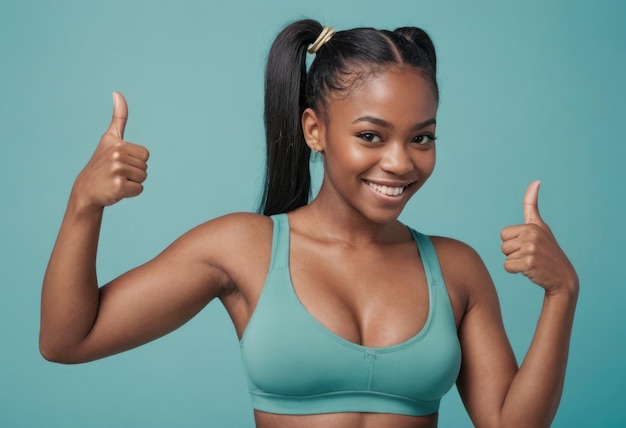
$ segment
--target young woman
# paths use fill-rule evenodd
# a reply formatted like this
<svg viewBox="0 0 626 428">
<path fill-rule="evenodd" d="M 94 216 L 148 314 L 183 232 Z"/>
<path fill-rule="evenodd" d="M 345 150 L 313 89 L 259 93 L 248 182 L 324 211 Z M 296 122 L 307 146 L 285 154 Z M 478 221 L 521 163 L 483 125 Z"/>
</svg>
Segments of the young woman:
<svg viewBox="0 0 626 428">
<path fill-rule="evenodd" d="M 403 28 L 390 32 L 365 28 L 336 32 L 308 19 L 288 26 L 276 39 L 269 54 L 266 78 L 267 177 L 262 209 L 264 215 L 239 213 L 212 220 L 186 233 L 154 259 L 99 288 L 94 267 L 103 207 L 140 194 L 146 177 L 148 150 L 123 140 L 128 108 L 122 95 L 115 92 L 113 120 L 88 164 L 76 179 L 43 284 L 40 349 L 46 359 L 66 363 L 91 361 L 144 344 L 181 326 L 216 297 L 226 307 L 239 336 L 257 427 L 435 427 L 440 397 L 456 382 L 474 424 L 483 427 L 548 427 L 556 411 L 562 388 L 578 288 L 576 273 L 537 211 L 538 181 L 530 185 L 524 199 L 524 224 L 502 230 L 506 271 L 522 273 L 545 290 L 544 304 L 530 349 L 519 369 L 505 334 L 495 289 L 482 261 L 470 247 L 452 239 L 424 236 L 396 220 L 411 196 L 425 183 L 435 167 L 435 134 L 438 99 L 435 50 L 429 37 L 419 28 Z M 309 158 L 311 151 L 322 154 L 325 177 L 317 197 L 309 203 Z M 307 50 L 316 56 L 307 74 Z"/>
</svg>

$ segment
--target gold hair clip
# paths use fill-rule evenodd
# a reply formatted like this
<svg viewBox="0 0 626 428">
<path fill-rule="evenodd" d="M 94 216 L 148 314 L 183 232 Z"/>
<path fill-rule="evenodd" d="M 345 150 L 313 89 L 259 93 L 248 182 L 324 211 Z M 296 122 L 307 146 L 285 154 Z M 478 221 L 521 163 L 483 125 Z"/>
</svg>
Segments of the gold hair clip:
<svg viewBox="0 0 626 428">
<path fill-rule="evenodd" d="M 317 52 L 322 46 L 330 40 L 335 33 L 335 30 L 330 27 L 325 26 L 322 31 L 318 37 L 313 44 L 308 47 L 307 51 L 312 54 Z"/>
</svg>

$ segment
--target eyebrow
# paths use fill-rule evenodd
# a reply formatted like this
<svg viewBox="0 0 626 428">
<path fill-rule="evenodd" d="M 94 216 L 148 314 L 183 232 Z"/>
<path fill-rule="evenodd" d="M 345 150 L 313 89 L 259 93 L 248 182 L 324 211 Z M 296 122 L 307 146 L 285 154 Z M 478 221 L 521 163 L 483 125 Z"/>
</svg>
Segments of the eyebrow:
<svg viewBox="0 0 626 428">
<path fill-rule="evenodd" d="M 394 127 L 391 123 L 385 120 L 376 117 L 370 116 L 362 116 L 353 121 L 352 124 L 355 124 L 361 122 L 369 122 L 387 129 L 393 129 Z M 433 124 L 436 124 L 436 118 L 432 118 L 417 124 L 412 128 L 415 130 L 421 129 Z"/>
</svg>

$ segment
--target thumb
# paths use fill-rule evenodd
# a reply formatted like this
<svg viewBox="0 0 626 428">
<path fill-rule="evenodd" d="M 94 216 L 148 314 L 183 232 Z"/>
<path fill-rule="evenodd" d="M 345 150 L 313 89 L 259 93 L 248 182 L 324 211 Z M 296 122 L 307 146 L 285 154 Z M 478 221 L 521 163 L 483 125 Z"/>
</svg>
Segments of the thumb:
<svg viewBox="0 0 626 428">
<path fill-rule="evenodd" d="M 524 220 L 524 224 L 544 224 L 540 216 L 538 208 L 538 194 L 540 185 L 540 181 L 533 181 L 528 187 L 525 194 L 523 202 Z"/>
<path fill-rule="evenodd" d="M 126 101 L 124 97 L 121 93 L 117 92 L 113 92 L 113 104 L 114 104 L 112 120 L 107 132 L 112 134 L 121 139 L 123 139 L 125 127 L 127 121 L 128 115 L 128 109 Z"/>
</svg>

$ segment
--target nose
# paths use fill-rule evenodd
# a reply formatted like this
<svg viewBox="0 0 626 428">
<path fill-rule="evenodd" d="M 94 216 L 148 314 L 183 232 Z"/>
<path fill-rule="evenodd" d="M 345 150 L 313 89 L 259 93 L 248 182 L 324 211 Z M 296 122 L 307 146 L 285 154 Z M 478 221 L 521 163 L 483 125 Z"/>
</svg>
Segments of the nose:
<svg viewBox="0 0 626 428">
<path fill-rule="evenodd" d="M 399 176 L 406 174 L 414 169 L 415 166 L 408 152 L 408 146 L 399 142 L 397 143 L 388 144 L 385 148 L 383 157 L 380 162 L 381 168 L 386 171 Z"/>
</svg>

